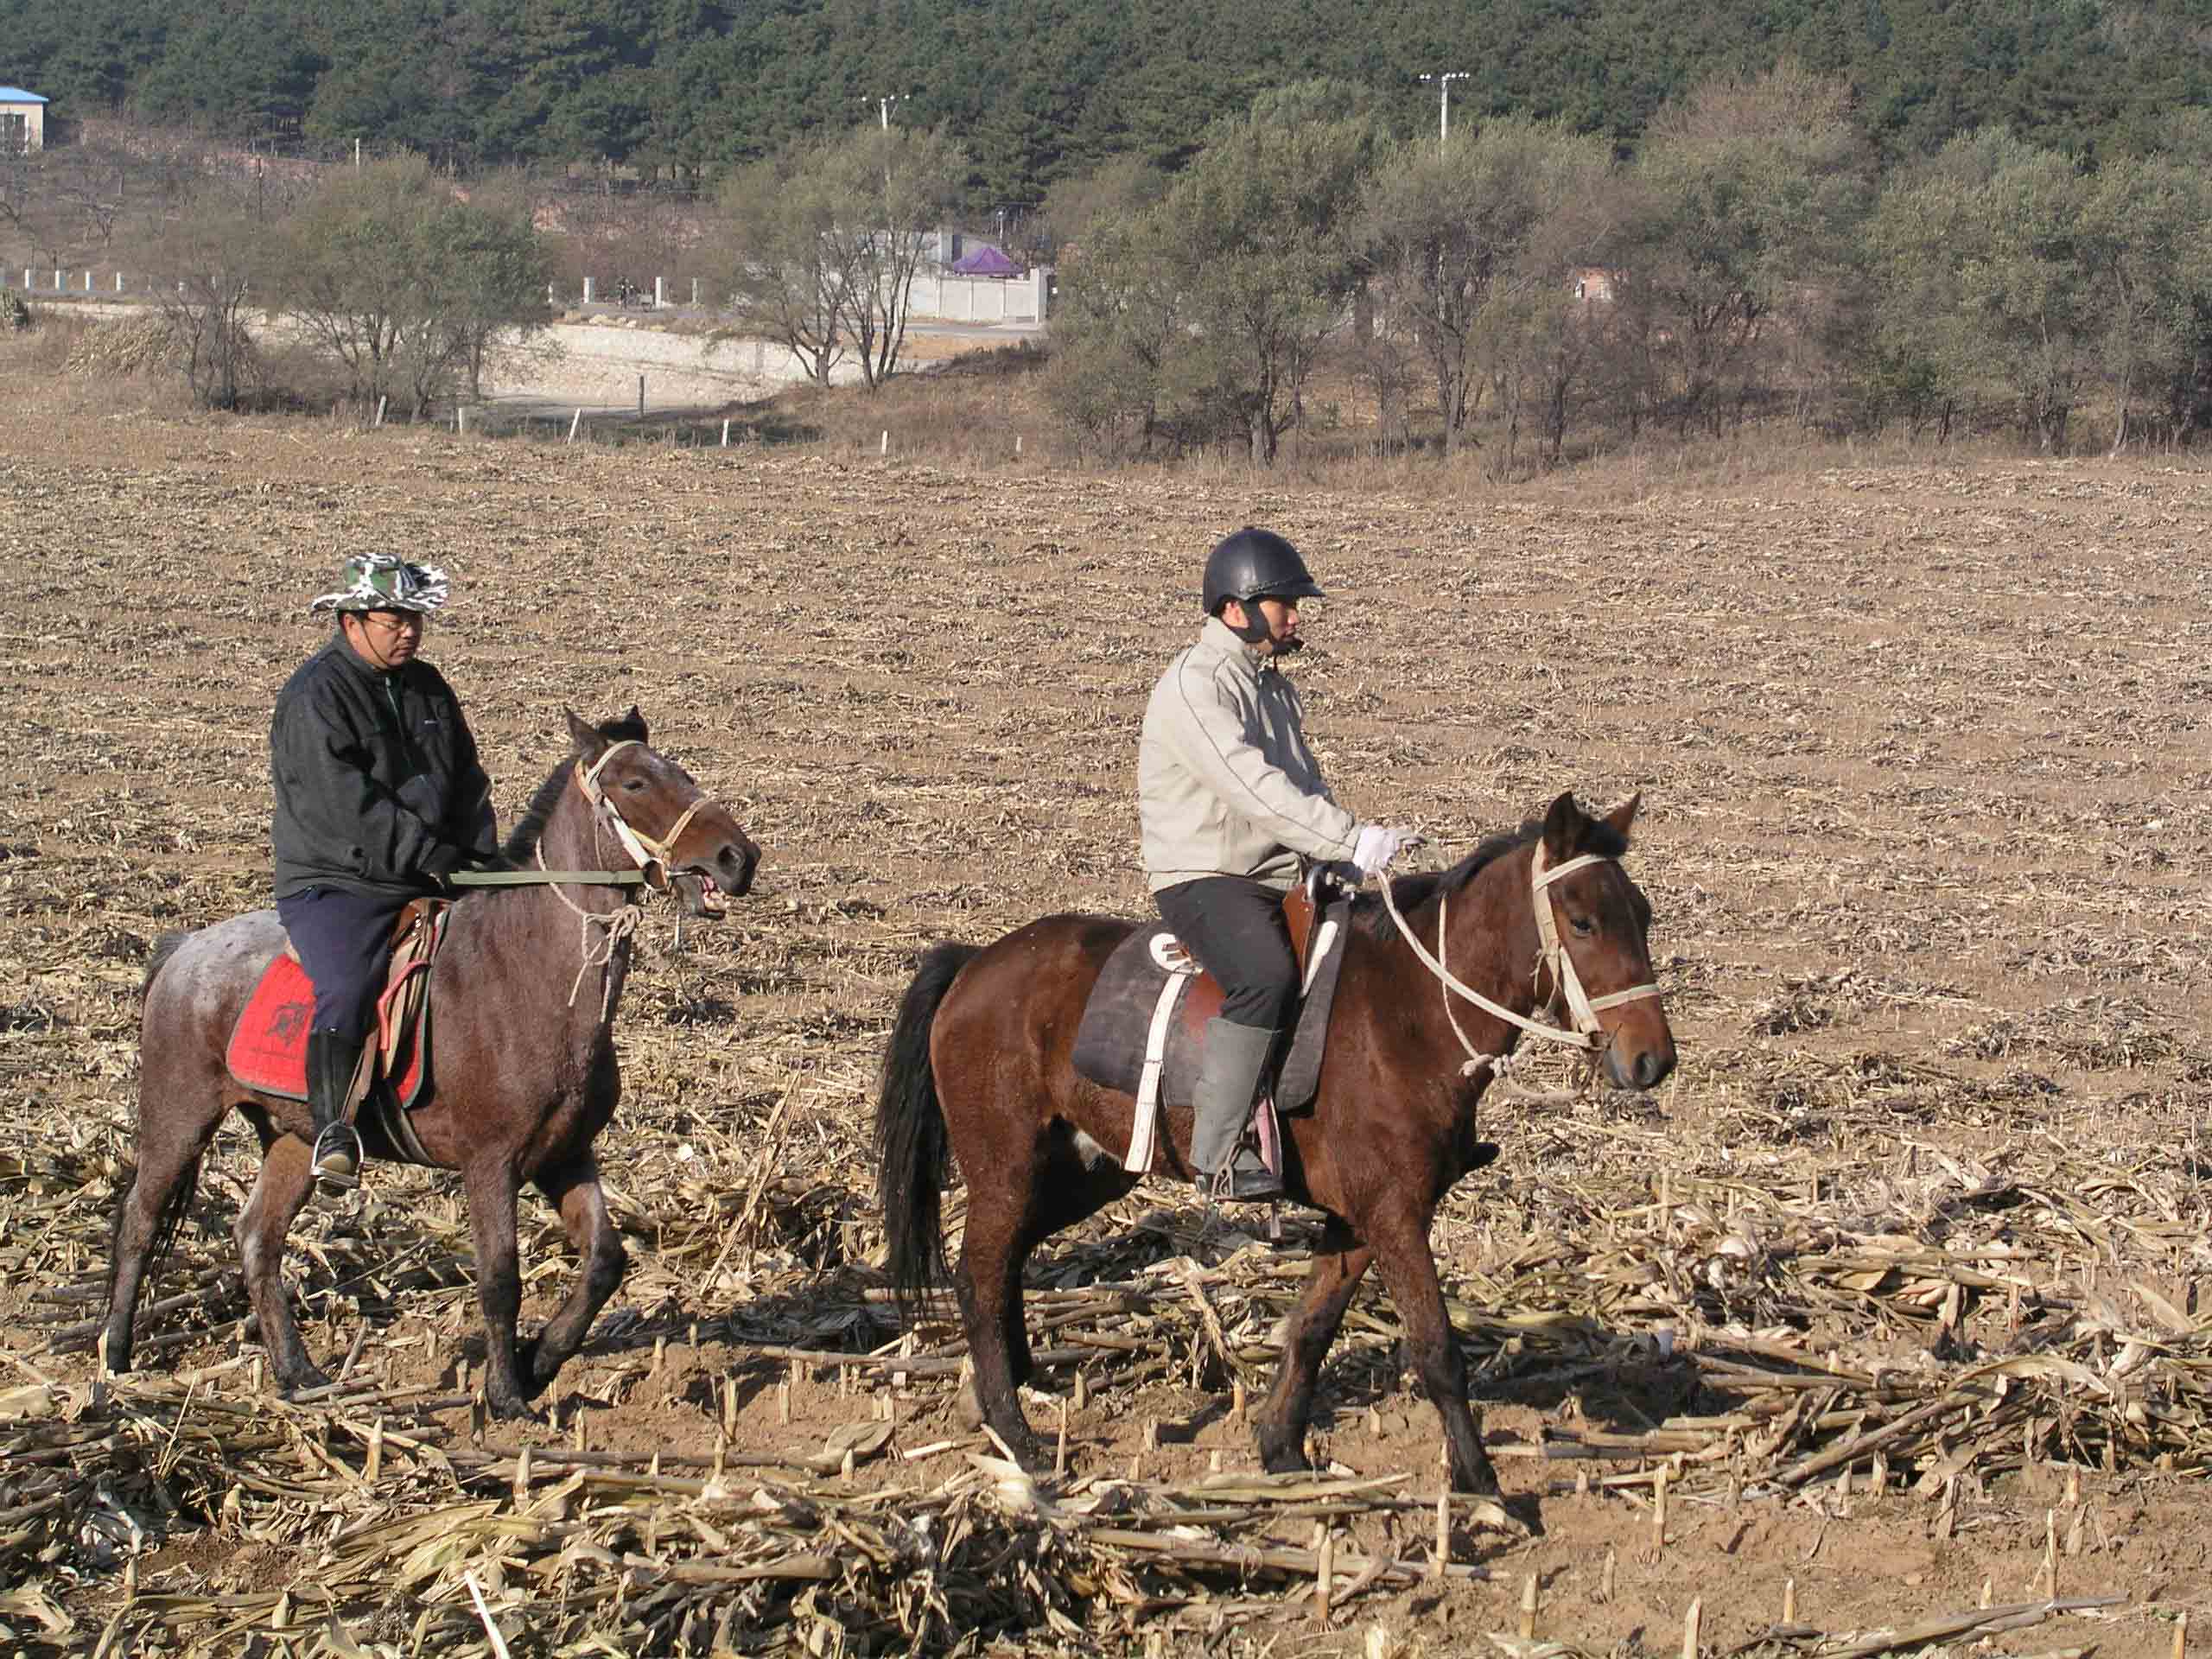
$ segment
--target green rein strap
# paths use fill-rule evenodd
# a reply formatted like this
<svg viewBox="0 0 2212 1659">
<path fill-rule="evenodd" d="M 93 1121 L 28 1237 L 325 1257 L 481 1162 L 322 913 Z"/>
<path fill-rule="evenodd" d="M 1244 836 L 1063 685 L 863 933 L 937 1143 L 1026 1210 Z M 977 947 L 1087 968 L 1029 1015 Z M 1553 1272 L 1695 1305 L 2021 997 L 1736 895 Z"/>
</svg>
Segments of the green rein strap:
<svg viewBox="0 0 2212 1659">
<path fill-rule="evenodd" d="M 626 871 L 588 870 L 501 870 L 456 871 L 447 878 L 456 887 L 499 887 L 557 884 L 616 886 L 640 885 L 645 880 L 642 871 L 633 869 Z"/>
</svg>

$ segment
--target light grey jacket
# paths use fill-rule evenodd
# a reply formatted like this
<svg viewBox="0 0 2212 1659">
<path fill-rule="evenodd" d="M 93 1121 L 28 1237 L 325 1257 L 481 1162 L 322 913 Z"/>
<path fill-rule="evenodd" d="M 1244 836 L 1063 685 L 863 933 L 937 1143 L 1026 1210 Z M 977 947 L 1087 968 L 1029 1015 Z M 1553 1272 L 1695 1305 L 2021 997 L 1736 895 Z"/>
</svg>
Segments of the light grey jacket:
<svg viewBox="0 0 2212 1659">
<path fill-rule="evenodd" d="M 1289 678 L 1215 617 L 1205 623 L 1198 642 L 1176 658 L 1153 690 L 1143 723 L 1138 760 L 1142 857 L 1150 891 L 1216 874 L 1249 877 L 1286 889 L 1295 883 L 1299 855 L 1328 861 L 1351 858 L 1360 826 L 1330 795 L 1303 734 L 1300 700 Z"/>
</svg>

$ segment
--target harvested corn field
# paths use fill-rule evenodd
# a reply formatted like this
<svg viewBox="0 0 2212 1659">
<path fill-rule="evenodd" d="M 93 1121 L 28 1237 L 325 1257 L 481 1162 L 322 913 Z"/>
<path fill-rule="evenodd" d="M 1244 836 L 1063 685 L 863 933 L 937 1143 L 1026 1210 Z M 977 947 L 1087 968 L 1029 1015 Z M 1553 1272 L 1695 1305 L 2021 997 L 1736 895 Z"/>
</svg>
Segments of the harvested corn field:
<svg viewBox="0 0 2212 1659">
<path fill-rule="evenodd" d="M 1154 474 L 975 474 L 752 448 L 598 450 L 305 423 L 49 417 L 34 401 L 0 417 L 0 512 L 16 549 L 0 668 L 17 731 L 0 834 L 0 1614 L 20 1651 L 346 1654 L 1103 1652 L 1870 1655 L 1899 1649 L 2167 1656 L 2212 1606 L 2212 1327 L 2203 1119 L 2212 1095 L 2210 483 L 2202 471 L 2086 462 L 1838 470 L 1726 494 L 1450 502 Z M 1682 1063 L 1661 1091 L 1530 1109 L 1486 1099 L 1481 1129 L 1504 1154 L 1446 1198 L 1433 1238 L 1506 1501 L 1440 1500 L 1438 1421 L 1400 1363 L 1389 1298 L 1363 1290 L 1325 1372 L 1308 1477 L 1260 1475 L 1249 1429 L 1319 1218 L 1217 1217 L 1160 1181 L 1032 1258 L 1030 1419 L 1065 1447 L 1062 1471 L 1027 1478 L 956 1409 L 962 1342 L 950 1297 L 902 1332 L 883 1277 L 868 1131 L 874 1067 L 918 949 L 1070 908 L 1139 914 L 1133 759 L 1149 681 L 1189 633 L 1204 548 L 1247 520 L 1289 533 L 1330 589 L 1295 671 L 1336 791 L 1362 814 L 1418 825 L 1440 862 L 1571 789 L 1593 804 L 1644 791 L 1633 854 Z M 451 567 L 457 596 L 425 648 L 466 700 L 509 821 L 565 748 L 563 708 L 602 719 L 631 705 L 766 849 L 759 887 L 717 926 L 650 911 L 617 1030 L 626 1101 L 601 1146 L 631 1276 L 529 1425 L 486 1422 L 467 1218 L 452 1177 L 385 1166 L 302 1216 L 290 1265 L 327 1394 L 284 1404 L 267 1387 L 229 1236 L 258 1159 L 242 1122 L 219 1139 L 175 1254 L 146 1293 L 137 1371 L 104 1382 L 92 1363 L 115 1180 L 131 1159 L 137 986 L 156 939 L 267 902 L 266 715 L 340 555 L 400 549 Z M 556 1217 L 524 1196 L 525 1314 L 543 1318 L 571 1271 Z"/>
</svg>

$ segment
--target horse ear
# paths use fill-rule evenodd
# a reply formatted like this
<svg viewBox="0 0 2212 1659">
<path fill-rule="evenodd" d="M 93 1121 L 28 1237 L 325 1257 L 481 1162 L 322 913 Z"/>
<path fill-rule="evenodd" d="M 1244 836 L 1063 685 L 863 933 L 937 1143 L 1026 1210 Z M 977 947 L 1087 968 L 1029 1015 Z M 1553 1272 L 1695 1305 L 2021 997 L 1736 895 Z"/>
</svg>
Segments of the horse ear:
<svg viewBox="0 0 2212 1659">
<path fill-rule="evenodd" d="M 637 729 L 639 742 L 648 741 L 648 733 L 646 722 L 638 705 L 633 702 L 625 718 L 625 723 Z"/>
<path fill-rule="evenodd" d="M 1629 838 L 1630 828 L 1640 804 L 1639 790 L 1602 814 L 1603 820 L 1625 841 Z"/>
<path fill-rule="evenodd" d="M 587 761 L 594 759 L 605 745 L 595 728 L 578 717 L 573 710 L 563 709 L 573 746 Z"/>
<path fill-rule="evenodd" d="M 1588 822 L 1570 791 L 1562 792 L 1549 806 L 1543 823 L 1542 841 L 1548 864 L 1555 867 L 1578 854 Z"/>
</svg>

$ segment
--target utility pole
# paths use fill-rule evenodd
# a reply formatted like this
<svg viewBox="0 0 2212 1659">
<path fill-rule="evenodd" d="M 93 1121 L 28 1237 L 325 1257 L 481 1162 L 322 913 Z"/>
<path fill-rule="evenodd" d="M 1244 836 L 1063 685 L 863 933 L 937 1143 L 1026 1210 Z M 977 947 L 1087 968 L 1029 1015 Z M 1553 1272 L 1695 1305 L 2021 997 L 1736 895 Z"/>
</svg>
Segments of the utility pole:
<svg viewBox="0 0 2212 1659">
<path fill-rule="evenodd" d="M 901 92 L 862 99 L 864 104 L 873 102 L 878 106 L 880 124 L 884 130 L 888 130 L 890 110 L 895 104 L 912 99 L 916 94 L 910 92 Z"/>
<path fill-rule="evenodd" d="M 1449 128 L 1449 91 L 1452 81 L 1471 78 L 1470 73 L 1454 71 L 1438 73 L 1421 73 L 1418 79 L 1424 83 L 1435 82 L 1440 87 L 1440 147 L 1448 142 Z"/>
</svg>

